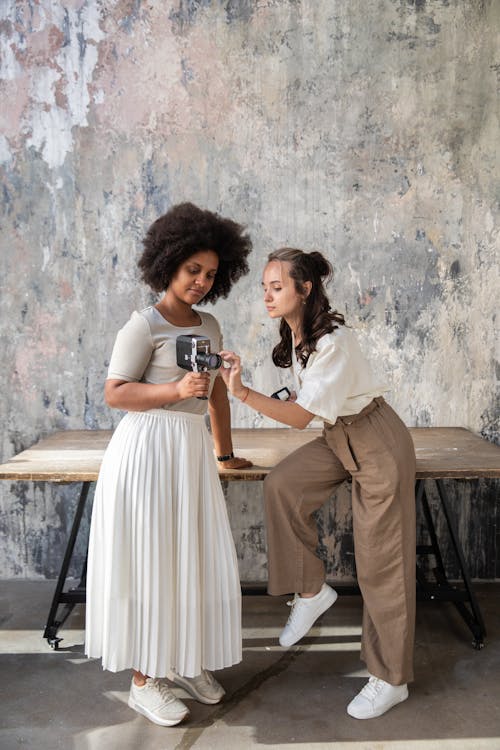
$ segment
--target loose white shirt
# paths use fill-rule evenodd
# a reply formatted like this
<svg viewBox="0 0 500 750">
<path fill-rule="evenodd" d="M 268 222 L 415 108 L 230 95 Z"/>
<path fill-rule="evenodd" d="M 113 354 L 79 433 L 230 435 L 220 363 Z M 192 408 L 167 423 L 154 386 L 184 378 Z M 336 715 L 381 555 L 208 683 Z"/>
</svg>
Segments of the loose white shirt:
<svg viewBox="0 0 500 750">
<path fill-rule="evenodd" d="M 334 424 L 339 416 L 352 415 L 358 413 L 376 397 L 388 390 L 387 385 L 379 381 L 361 350 L 353 330 L 345 326 L 341 326 L 330 333 L 325 334 L 317 341 L 316 349 L 309 357 L 304 368 L 295 355 L 295 343 L 292 338 L 293 357 L 292 357 L 295 388 L 297 395 L 296 403 L 325 422 Z"/>
</svg>

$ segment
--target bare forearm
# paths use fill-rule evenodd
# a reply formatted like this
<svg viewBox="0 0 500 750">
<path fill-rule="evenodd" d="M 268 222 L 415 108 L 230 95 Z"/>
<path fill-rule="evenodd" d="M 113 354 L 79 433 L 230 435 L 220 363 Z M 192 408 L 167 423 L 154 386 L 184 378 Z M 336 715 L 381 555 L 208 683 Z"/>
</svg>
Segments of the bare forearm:
<svg viewBox="0 0 500 750">
<path fill-rule="evenodd" d="M 233 394 L 245 403 L 244 404 L 270 418 L 292 427 L 299 429 L 304 429 L 314 417 L 312 413 L 306 410 L 296 403 L 289 401 L 283 401 L 269 397 L 244 385 L 241 390 Z"/>
<path fill-rule="evenodd" d="M 224 350 L 220 352 L 220 356 L 228 366 L 221 368 L 220 373 L 229 391 L 237 398 L 250 407 L 270 418 L 292 427 L 300 429 L 304 429 L 315 416 L 293 401 L 283 401 L 269 397 L 244 385 L 241 380 L 241 359 L 236 353 Z"/>
<path fill-rule="evenodd" d="M 149 409 L 160 408 L 165 404 L 174 403 L 180 400 L 178 382 L 159 385 L 135 382 L 126 382 L 107 380 L 105 386 L 105 396 L 106 402 L 110 407 L 118 409 L 134 411 L 145 411 Z"/>
<path fill-rule="evenodd" d="M 221 379 L 217 378 L 214 384 L 214 388 L 209 403 L 209 413 L 213 440 L 216 454 L 220 456 L 229 455 L 232 451 L 230 405 L 227 396 L 226 388 Z"/>
</svg>

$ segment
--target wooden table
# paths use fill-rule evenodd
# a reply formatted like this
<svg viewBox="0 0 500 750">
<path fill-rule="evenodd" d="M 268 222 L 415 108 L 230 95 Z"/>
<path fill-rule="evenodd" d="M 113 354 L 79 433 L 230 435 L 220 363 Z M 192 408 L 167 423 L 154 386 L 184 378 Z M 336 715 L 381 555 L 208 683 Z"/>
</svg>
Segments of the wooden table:
<svg viewBox="0 0 500 750">
<path fill-rule="evenodd" d="M 452 601 L 471 630 L 474 648 L 481 648 L 484 642 L 485 626 L 471 583 L 467 567 L 447 498 L 443 479 L 500 478 L 500 448 L 461 428 L 447 427 L 443 428 L 410 428 L 417 456 L 417 477 L 416 498 L 422 507 L 430 544 L 417 546 L 418 557 L 433 556 L 435 560 L 434 581 L 429 581 L 421 565 L 417 565 L 417 587 L 419 598 Z M 44 634 L 51 646 L 56 649 L 60 640 L 56 634 L 76 603 L 85 603 L 86 562 L 78 586 L 65 592 L 64 587 L 90 485 L 97 480 L 103 454 L 111 436 L 111 431 L 81 430 L 58 432 L 39 442 L 0 466 L 0 479 L 43 481 L 54 483 L 82 482 L 82 487 Z M 243 471 L 219 469 L 221 481 L 261 481 L 279 461 L 298 447 L 321 434 L 321 430 L 311 429 L 304 430 L 263 428 L 259 429 L 233 429 L 234 452 L 251 460 L 255 466 Z M 425 489 L 424 479 L 434 480 L 462 578 L 459 586 L 453 585 L 447 579 L 434 523 Z M 60 604 L 66 605 L 62 617 L 56 618 Z"/>
</svg>

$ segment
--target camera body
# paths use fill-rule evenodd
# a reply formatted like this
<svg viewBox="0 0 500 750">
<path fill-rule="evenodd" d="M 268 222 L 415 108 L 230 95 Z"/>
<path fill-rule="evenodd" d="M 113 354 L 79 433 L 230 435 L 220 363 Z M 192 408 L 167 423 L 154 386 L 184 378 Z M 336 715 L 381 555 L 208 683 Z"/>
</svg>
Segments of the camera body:
<svg viewBox="0 0 500 750">
<path fill-rule="evenodd" d="M 203 372 L 209 370 L 219 369 L 222 364 L 222 360 L 219 355 L 210 351 L 210 339 L 199 335 L 179 335 L 176 340 L 176 349 L 177 365 L 183 369 L 195 372 Z"/>
</svg>

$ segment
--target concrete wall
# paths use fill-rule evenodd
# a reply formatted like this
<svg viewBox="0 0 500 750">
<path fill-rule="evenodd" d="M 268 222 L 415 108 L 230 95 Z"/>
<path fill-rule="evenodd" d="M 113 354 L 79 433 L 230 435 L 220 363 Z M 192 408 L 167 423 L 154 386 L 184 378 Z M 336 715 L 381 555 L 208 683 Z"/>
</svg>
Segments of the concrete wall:
<svg viewBox="0 0 500 750">
<path fill-rule="evenodd" d="M 268 393 L 288 378 L 270 365 L 269 351 L 276 338 L 276 325 L 266 319 L 259 288 L 263 261 L 270 250 L 285 243 L 326 252 L 336 266 L 333 301 L 358 331 L 364 347 L 393 388 L 389 399 L 409 425 L 462 425 L 491 440 L 498 440 L 498 254 L 499 141 L 498 116 L 500 4 L 494 0 L 154 0 L 70 0 L 64 3 L 4 0 L 0 6 L 1 58 L 0 160 L 2 165 L 1 342 L 3 354 L 0 378 L 1 461 L 56 429 L 111 428 L 120 418 L 103 404 L 103 382 L 115 333 L 133 310 L 152 301 L 147 289 L 139 284 L 135 265 L 147 225 L 172 204 L 187 199 L 246 223 L 255 243 L 250 273 L 216 309 L 229 345 L 243 354 L 248 382 Z M 49 577 L 57 573 L 78 488 L 3 482 L 0 488 L 1 517 L 0 576 Z M 476 577 L 500 576 L 499 510 L 493 482 L 453 485 L 454 505 L 461 515 L 461 534 Z M 227 495 L 244 579 L 265 578 L 265 553 L 259 487 L 231 485 Z M 348 491 L 344 488 L 320 517 L 325 555 L 336 556 L 340 578 L 353 575 Z M 270 424 L 238 403 L 232 415 L 235 426 Z M 78 545 L 77 564 L 85 549 L 85 538 Z"/>
</svg>

